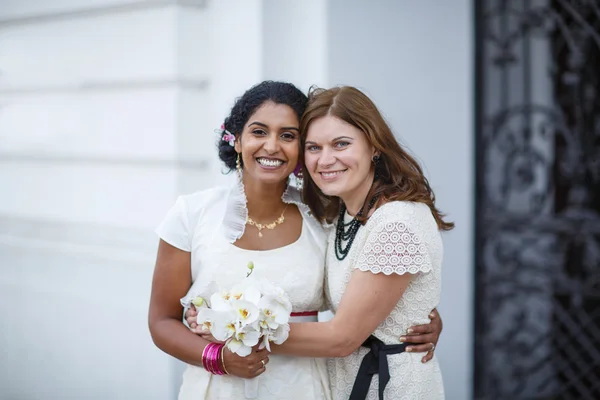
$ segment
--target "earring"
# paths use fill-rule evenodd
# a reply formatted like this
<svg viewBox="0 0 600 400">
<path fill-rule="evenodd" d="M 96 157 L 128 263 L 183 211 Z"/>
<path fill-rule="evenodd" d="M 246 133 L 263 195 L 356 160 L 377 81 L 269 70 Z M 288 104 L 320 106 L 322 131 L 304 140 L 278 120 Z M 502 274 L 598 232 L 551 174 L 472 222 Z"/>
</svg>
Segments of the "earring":
<svg viewBox="0 0 600 400">
<path fill-rule="evenodd" d="M 380 176 L 378 169 L 378 168 L 380 157 L 380 156 L 376 154 L 372 156 L 372 161 L 374 165 L 374 180 L 378 180 Z"/>
<path fill-rule="evenodd" d="M 300 163 L 298 163 L 294 171 L 293 170 L 293 174 L 296 180 L 296 187 L 300 190 L 302 190 L 303 186 L 303 172 L 302 167 Z"/>
<path fill-rule="evenodd" d="M 240 153 L 237 153 L 236 164 L 236 169 L 237 173 L 240 178 L 242 177 L 242 170 L 241 161 L 241 157 Z"/>
<path fill-rule="evenodd" d="M 301 168 L 295 175 L 296 179 L 296 185 L 299 190 L 302 190 L 303 188 L 304 181 L 303 176 L 303 172 Z"/>
</svg>

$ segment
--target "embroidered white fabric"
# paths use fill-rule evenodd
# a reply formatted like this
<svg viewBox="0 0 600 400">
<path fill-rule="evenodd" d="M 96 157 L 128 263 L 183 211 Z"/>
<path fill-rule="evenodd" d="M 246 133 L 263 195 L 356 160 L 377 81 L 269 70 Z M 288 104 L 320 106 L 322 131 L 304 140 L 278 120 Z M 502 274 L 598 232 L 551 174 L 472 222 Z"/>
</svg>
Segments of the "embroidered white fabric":
<svg viewBox="0 0 600 400">
<path fill-rule="evenodd" d="M 237 181 L 232 186 L 215 188 L 180 197 L 157 230 L 158 235 L 173 246 L 191 252 L 192 285 L 185 297 L 180 300 L 185 307 L 197 296 L 208 298 L 219 289 L 226 289 L 240 282 L 246 275 L 248 262 L 253 261 L 255 265 L 253 275 L 259 278 L 265 278 L 282 288 L 288 295 L 292 303 L 294 312 L 321 310 L 324 302 L 323 288 L 326 236 L 321 226 L 308 212 L 308 208 L 300 202 L 300 192 L 289 185 L 282 198 L 284 202 L 297 205 L 303 216 L 302 233 L 297 241 L 281 248 L 265 251 L 254 251 L 238 248 L 233 243 L 243 235 L 247 213 L 246 198 L 241 182 Z M 259 399 L 331 399 L 325 360 L 321 359 L 271 355 L 268 370 L 259 377 Z M 202 368 L 189 365 L 185 371 L 179 396 L 179 400 L 196 399 L 230 399 L 244 398 L 244 380 L 230 376 L 213 376 Z"/>
<path fill-rule="evenodd" d="M 376 328 L 374 335 L 387 344 L 398 344 L 400 337 L 410 326 L 429 322 L 428 315 L 439 303 L 441 288 L 441 267 L 443 252 L 441 237 L 434 219 L 426 204 L 406 202 L 390 202 L 377 209 L 364 226 L 360 228 L 348 255 L 343 261 L 336 260 L 334 247 L 335 231 L 330 232 L 326 261 L 327 288 L 326 293 L 332 309 L 336 312 L 354 269 L 385 275 L 410 273 L 415 275 L 399 302 L 387 318 Z M 436 357 L 424 365 L 421 361 L 424 353 L 402 353 L 388 356 L 391 379 L 386 387 L 384 394 L 386 399 L 410 400 L 417 399 L 435 400 L 444 398 L 442 377 Z M 328 362 L 333 398 L 338 399 L 348 399 L 362 359 L 369 351 L 365 348 L 360 348 L 348 357 L 332 359 Z M 368 399 L 378 400 L 378 378 L 376 374 L 371 383 Z"/>
</svg>

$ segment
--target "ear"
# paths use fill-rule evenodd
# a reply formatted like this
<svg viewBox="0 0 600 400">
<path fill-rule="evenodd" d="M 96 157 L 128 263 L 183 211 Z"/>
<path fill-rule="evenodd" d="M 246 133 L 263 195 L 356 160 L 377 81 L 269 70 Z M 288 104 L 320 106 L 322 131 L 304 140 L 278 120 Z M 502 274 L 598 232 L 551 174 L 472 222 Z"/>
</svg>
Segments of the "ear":
<svg viewBox="0 0 600 400">
<path fill-rule="evenodd" d="M 240 138 L 241 135 L 237 135 L 234 144 L 234 148 L 237 153 L 241 153 L 242 152 Z"/>
</svg>

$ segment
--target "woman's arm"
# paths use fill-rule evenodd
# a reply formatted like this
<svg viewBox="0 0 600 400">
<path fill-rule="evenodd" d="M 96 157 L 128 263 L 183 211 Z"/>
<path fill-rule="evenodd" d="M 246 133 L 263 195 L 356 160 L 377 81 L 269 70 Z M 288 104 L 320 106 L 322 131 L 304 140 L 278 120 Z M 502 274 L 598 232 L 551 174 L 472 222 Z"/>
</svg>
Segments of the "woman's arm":
<svg viewBox="0 0 600 400">
<path fill-rule="evenodd" d="M 391 313 L 416 273 L 429 273 L 432 267 L 428 247 L 422 242 L 427 232 L 423 229 L 437 229 L 432 216 L 427 208 L 419 207 L 422 217 L 415 213 L 406 218 L 403 208 L 411 205 L 402 204 L 392 207 L 390 212 L 399 211 L 388 216 L 379 215 L 377 225 L 371 230 L 363 247 L 356 258 L 353 272 L 333 319 L 329 322 L 293 324 L 287 341 L 280 346 L 274 346 L 275 352 L 316 357 L 341 357 L 349 355 L 359 347 Z M 428 223 L 415 223 L 419 218 L 429 218 Z M 392 235 L 388 232 L 402 233 Z"/>
<path fill-rule="evenodd" d="M 357 349 L 375 330 L 392 311 L 399 301 L 412 278 L 412 274 L 396 274 L 386 275 L 382 273 L 377 274 L 365 271 L 355 270 L 347 287 L 334 318 L 329 322 L 307 323 L 292 323 L 289 338 L 281 345 L 272 347 L 274 353 L 304 356 L 309 357 L 345 357 Z"/>
<path fill-rule="evenodd" d="M 160 240 L 152 285 L 148 322 L 152 338 L 157 347 L 168 354 L 192 365 L 202 366 L 202 356 L 204 348 L 209 342 L 192 332 L 183 324 L 182 319 L 183 308 L 180 303 L 180 298 L 184 296 L 191 284 L 190 253 L 174 247 L 164 241 Z M 268 362 L 268 355 L 266 350 L 254 351 L 247 357 L 242 358 L 225 349 L 224 354 L 224 364 L 230 374 L 246 378 L 252 378 L 264 372 L 264 365 L 261 360 Z"/>
<path fill-rule="evenodd" d="M 191 333 L 181 322 L 182 308 L 179 299 L 185 295 L 191 284 L 190 253 L 179 249 L 170 245 L 164 241 L 160 240 L 152 285 L 148 322 L 151 335 L 156 346 L 165 352 L 189 364 L 202 366 L 202 352 L 208 342 Z"/>
</svg>

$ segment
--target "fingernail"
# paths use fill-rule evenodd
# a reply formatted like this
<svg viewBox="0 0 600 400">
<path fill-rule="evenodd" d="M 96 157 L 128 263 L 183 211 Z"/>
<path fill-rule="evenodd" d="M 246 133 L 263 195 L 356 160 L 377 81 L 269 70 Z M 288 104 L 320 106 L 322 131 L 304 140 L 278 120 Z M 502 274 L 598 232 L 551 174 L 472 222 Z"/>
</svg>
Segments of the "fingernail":
<svg viewBox="0 0 600 400">
<path fill-rule="evenodd" d="M 407 353 L 408 352 L 412 352 L 412 348 L 411 347 L 407 347 L 409 348 L 406 348 Z"/>
<path fill-rule="evenodd" d="M 429 314 L 430 319 L 431 318 L 434 318 L 436 316 L 434 315 L 436 314 L 433 313 Z"/>
<path fill-rule="evenodd" d="M 414 332 L 412 328 L 409 328 L 407 331 L 408 334 L 412 334 Z"/>
<path fill-rule="evenodd" d="M 407 337 L 404 336 L 400 337 L 400 341 L 403 342 L 407 341 L 406 340 L 406 338 Z"/>
<path fill-rule="evenodd" d="M 424 357 L 422 360 L 422 363 L 426 363 L 427 361 Z"/>
</svg>

